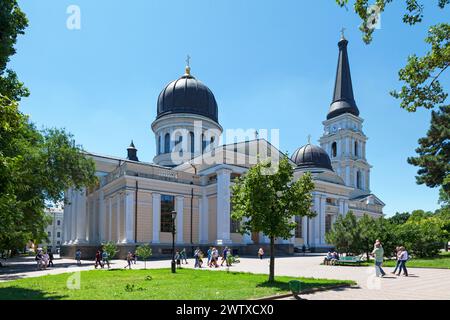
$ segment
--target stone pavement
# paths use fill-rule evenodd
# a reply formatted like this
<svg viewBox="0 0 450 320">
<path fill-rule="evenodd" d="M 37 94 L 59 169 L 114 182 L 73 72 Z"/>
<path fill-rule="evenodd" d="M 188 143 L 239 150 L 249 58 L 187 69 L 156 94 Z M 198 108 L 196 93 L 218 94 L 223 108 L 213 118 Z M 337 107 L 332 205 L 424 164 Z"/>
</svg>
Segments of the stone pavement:
<svg viewBox="0 0 450 320">
<path fill-rule="evenodd" d="M 352 280 L 357 281 L 357 286 L 319 292 L 302 296 L 302 298 L 314 300 L 351 300 L 355 299 L 370 300 L 421 299 L 450 299 L 450 270 L 438 269 L 409 268 L 410 276 L 406 277 L 391 275 L 392 268 L 384 268 L 388 275 L 383 278 L 376 278 L 374 267 L 321 266 L 323 256 L 312 255 L 310 256 L 282 257 L 276 259 L 275 269 L 276 275 L 296 276 L 333 279 Z M 0 269 L 0 281 L 5 281 L 28 277 L 35 277 L 50 274 L 71 273 L 76 271 L 93 270 L 94 266 L 93 261 L 82 261 L 82 267 L 77 267 L 75 261 L 70 259 L 56 259 L 54 268 L 38 271 L 33 257 L 9 260 L 7 266 Z M 230 271 L 239 271 L 268 274 L 269 259 L 260 260 L 255 258 L 240 258 L 241 262 L 231 267 Z M 153 260 L 147 262 L 147 268 L 170 268 L 170 260 Z M 112 260 L 111 268 L 123 268 L 127 263 L 123 260 Z M 132 265 L 133 268 L 140 269 L 144 267 L 144 263 L 139 260 L 137 265 Z M 182 267 L 192 268 L 194 263 L 193 259 L 188 259 L 189 264 Z M 215 270 L 224 270 L 227 268 L 223 267 Z"/>
</svg>

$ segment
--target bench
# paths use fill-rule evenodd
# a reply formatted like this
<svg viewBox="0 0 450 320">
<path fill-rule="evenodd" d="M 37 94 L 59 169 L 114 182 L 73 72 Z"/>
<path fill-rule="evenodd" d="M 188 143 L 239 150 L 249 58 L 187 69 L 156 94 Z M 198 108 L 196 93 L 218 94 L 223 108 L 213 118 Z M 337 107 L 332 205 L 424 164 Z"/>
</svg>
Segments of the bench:
<svg viewBox="0 0 450 320">
<path fill-rule="evenodd" d="M 362 261 L 360 257 L 358 256 L 347 256 L 343 257 L 340 257 L 338 261 L 337 259 L 335 262 L 335 265 L 360 265 Z"/>
</svg>

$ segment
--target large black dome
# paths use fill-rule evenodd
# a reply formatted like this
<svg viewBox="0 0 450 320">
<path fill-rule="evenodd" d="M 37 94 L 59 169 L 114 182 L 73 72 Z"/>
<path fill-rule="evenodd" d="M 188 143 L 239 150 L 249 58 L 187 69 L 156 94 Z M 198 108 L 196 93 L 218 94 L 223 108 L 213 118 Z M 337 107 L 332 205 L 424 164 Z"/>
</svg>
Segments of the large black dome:
<svg viewBox="0 0 450 320">
<path fill-rule="evenodd" d="M 158 98 L 157 109 L 157 118 L 170 114 L 183 113 L 189 113 L 204 116 L 218 123 L 218 106 L 212 91 L 205 85 L 190 74 L 189 68 L 187 68 L 185 74 L 180 78 L 169 83 L 161 92 Z"/>
<path fill-rule="evenodd" d="M 299 168 L 321 168 L 328 169 L 333 171 L 330 159 L 328 155 L 325 150 L 318 146 L 310 144 L 308 144 L 299 148 L 292 154 L 291 159 Z"/>
</svg>

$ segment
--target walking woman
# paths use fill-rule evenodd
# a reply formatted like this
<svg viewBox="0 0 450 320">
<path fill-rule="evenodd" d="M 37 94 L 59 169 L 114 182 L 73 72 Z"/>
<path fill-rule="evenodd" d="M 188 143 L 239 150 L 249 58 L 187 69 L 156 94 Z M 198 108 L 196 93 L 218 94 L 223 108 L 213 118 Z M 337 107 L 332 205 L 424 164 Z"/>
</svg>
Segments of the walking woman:
<svg viewBox="0 0 450 320">
<path fill-rule="evenodd" d="M 404 276 L 408 276 L 408 272 L 406 267 L 406 263 L 409 259 L 409 257 L 408 253 L 405 248 L 403 246 L 400 248 L 401 252 L 399 259 L 400 263 L 399 264 L 399 270 L 397 276 L 400 276 L 403 268 L 403 274 Z"/>
</svg>

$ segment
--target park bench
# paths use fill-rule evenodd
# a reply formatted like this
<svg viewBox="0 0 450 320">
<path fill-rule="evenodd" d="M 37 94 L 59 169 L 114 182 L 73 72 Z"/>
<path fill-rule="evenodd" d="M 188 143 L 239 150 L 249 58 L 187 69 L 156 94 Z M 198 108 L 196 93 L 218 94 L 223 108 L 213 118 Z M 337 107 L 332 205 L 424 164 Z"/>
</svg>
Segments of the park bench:
<svg viewBox="0 0 450 320">
<path fill-rule="evenodd" d="M 340 257 L 338 261 L 337 259 L 335 262 L 335 265 L 360 265 L 362 261 L 360 257 L 358 256 L 347 256 L 343 257 Z"/>
</svg>

